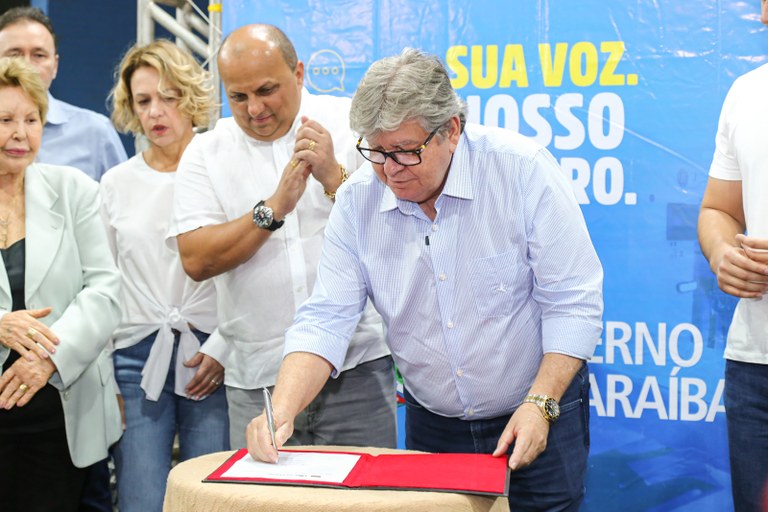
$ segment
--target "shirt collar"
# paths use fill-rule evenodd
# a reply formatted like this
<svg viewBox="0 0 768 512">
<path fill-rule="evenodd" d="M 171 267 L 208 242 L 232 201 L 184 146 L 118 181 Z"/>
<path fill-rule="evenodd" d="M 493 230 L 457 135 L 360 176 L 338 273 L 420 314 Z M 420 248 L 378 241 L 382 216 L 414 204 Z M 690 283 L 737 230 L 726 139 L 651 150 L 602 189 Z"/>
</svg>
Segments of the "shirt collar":
<svg viewBox="0 0 768 512">
<path fill-rule="evenodd" d="M 451 161 L 449 170 L 445 185 L 440 195 L 437 200 L 437 204 L 440 204 L 443 196 L 448 196 L 460 199 L 472 200 L 474 196 L 472 185 L 471 169 L 467 162 L 469 159 L 465 130 L 461 135 L 458 144 Z M 398 208 L 405 213 L 413 213 L 414 209 L 419 206 L 407 200 L 399 200 L 394 194 L 390 188 L 386 186 L 380 202 L 380 212 L 386 212 Z"/>
<path fill-rule="evenodd" d="M 46 124 L 59 125 L 67 122 L 69 119 L 62 105 L 63 102 L 56 99 L 48 91 L 48 109 L 46 117 Z"/>
</svg>

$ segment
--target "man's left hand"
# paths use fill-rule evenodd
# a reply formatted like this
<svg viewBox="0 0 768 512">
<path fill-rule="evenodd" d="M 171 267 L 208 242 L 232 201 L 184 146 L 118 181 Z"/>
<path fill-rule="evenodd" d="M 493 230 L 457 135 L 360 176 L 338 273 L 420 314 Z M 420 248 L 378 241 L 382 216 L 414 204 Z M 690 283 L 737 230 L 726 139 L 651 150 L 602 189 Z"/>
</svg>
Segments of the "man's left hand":
<svg viewBox="0 0 768 512">
<path fill-rule="evenodd" d="M 341 180 L 340 168 L 334 154 L 334 147 L 330 133 L 319 123 L 302 115 L 302 123 L 297 132 L 294 150 L 293 159 L 306 161 L 309 166 L 311 174 L 322 184 L 327 191 L 335 191 Z"/>
<path fill-rule="evenodd" d="M 550 424 L 543 416 L 538 407 L 534 404 L 523 403 L 515 412 L 510 419 L 499 440 L 493 456 L 497 457 L 505 454 L 514 442 L 514 448 L 509 460 L 509 467 L 513 470 L 519 469 L 529 465 L 543 452 L 546 447 Z"/>
</svg>

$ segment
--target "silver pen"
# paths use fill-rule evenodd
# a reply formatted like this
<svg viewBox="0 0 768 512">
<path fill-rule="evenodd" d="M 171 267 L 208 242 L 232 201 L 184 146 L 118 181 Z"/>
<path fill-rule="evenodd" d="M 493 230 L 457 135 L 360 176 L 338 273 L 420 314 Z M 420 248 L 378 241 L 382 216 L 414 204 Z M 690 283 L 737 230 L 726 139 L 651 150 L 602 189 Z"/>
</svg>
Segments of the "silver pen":
<svg viewBox="0 0 768 512">
<path fill-rule="evenodd" d="M 279 453 L 276 441 L 275 428 L 274 415 L 272 405 L 271 395 L 267 387 L 263 387 L 263 396 L 264 400 L 267 419 L 268 427 L 270 432 L 272 444 L 277 454 L 279 461 Z"/>
</svg>

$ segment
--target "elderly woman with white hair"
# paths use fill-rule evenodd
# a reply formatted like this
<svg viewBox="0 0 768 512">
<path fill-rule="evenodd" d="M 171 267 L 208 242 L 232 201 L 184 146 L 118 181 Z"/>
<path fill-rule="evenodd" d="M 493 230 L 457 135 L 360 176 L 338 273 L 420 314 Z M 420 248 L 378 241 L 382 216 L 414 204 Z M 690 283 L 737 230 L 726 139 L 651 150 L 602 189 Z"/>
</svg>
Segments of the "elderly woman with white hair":
<svg viewBox="0 0 768 512">
<path fill-rule="evenodd" d="M 121 436 L 120 417 L 114 389 L 111 360 L 104 349 L 120 317 L 118 297 L 120 282 L 99 217 L 99 184 L 75 168 L 34 163 L 40 146 L 48 102 L 45 86 L 36 70 L 20 58 L 0 58 L 0 256 L 0 365 L 0 477 L 3 510 L 46 511 L 77 511 L 86 476 L 86 467 L 106 458 L 108 447 Z"/>
</svg>

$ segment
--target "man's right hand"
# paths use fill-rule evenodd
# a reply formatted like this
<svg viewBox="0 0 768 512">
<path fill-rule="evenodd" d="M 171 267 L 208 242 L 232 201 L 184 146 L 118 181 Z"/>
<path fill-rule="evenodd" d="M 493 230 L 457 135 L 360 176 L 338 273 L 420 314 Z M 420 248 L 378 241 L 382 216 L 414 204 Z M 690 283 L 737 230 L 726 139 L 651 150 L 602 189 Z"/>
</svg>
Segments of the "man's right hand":
<svg viewBox="0 0 768 512">
<path fill-rule="evenodd" d="M 271 197 L 265 200 L 265 204 L 273 210 L 275 220 L 282 221 L 286 215 L 292 212 L 305 191 L 308 177 L 311 174 L 309 165 L 306 161 L 297 159 L 292 159 L 285 167 L 275 192 Z"/>
<path fill-rule="evenodd" d="M 218 224 L 208 225 L 179 234 L 177 238 L 179 253 L 185 271 L 194 281 L 200 281 L 214 277 L 233 269 L 247 261 L 257 252 L 271 235 L 270 231 L 255 227 L 253 220 L 253 210 L 249 208 L 244 214 L 233 220 Z M 297 161 L 294 167 L 290 162 L 284 170 L 277 191 L 264 203 L 273 210 L 274 219 L 280 221 L 295 208 L 306 187 L 306 178 L 308 174 L 307 163 Z M 255 204 L 260 198 L 255 196 L 253 200 Z"/>
<path fill-rule="evenodd" d="M 768 252 L 764 253 L 760 251 L 768 248 L 768 240 L 749 237 L 740 234 L 735 236 L 738 246 L 732 246 L 723 251 L 714 270 L 717 276 L 718 285 L 723 292 L 742 298 L 760 298 L 768 289 Z"/>
<path fill-rule="evenodd" d="M 261 412 L 263 413 L 250 421 L 246 429 L 246 441 L 249 454 L 256 460 L 274 463 L 278 461 L 278 451 L 291 436 L 294 430 L 293 421 L 288 421 L 284 420 L 276 413 L 274 419 L 276 425 L 275 438 L 278 447 L 273 447 L 270 431 L 267 423 L 266 412 Z"/>
</svg>

